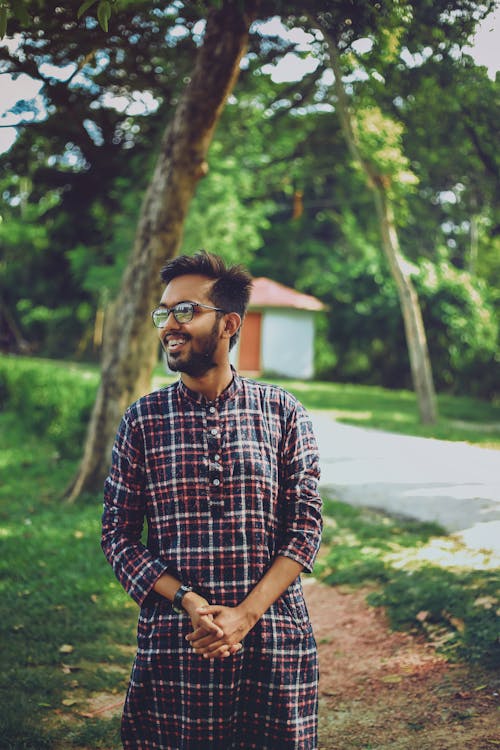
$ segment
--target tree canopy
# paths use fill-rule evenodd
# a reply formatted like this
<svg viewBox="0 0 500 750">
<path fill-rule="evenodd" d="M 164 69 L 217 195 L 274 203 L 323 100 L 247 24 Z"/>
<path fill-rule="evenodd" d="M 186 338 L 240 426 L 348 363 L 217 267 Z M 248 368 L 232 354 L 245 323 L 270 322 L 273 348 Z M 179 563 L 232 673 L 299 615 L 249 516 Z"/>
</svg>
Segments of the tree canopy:
<svg viewBox="0 0 500 750">
<path fill-rule="evenodd" d="M 384 144 L 396 137 L 404 157 L 394 180 L 397 228 L 420 296 L 438 388 L 494 397 L 498 381 L 499 212 L 500 166 L 495 132 L 500 108 L 498 84 L 460 50 L 493 3 L 349 3 L 261 3 L 237 85 L 223 113 L 209 153 L 209 172 L 200 182 L 187 219 L 182 247 L 187 253 L 204 246 L 232 260 L 244 260 L 256 275 L 265 274 L 322 298 L 330 310 L 319 337 L 317 371 L 323 377 L 407 387 L 410 382 L 396 295 L 382 259 L 372 205 L 363 176 L 350 159 L 340 129 L 324 40 L 307 20 L 313 10 L 332 29 L 341 51 L 349 94 L 354 97 L 371 158 L 388 159 Z M 98 24 L 96 2 L 77 18 L 81 3 L 64 2 L 55 10 L 44 3 L 9 3 L 8 35 L 16 34 L 16 44 L 0 46 L 1 76 L 29 75 L 42 83 L 41 99 L 16 104 L 20 136 L 3 156 L 0 290 L 3 318 L 33 350 L 48 356 L 99 357 L 98 315 L 116 294 L 130 251 L 141 202 L 152 173 L 164 126 L 172 119 L 201 42 L 209 3 L 174 3 L 168 6 L 155 1 L 116 3 L 106 31 Z M 311 71 L 296 80 L 275 82 L 273 67 L 292 53 Z M 265 20 L 276 14 L 290 34 L 270 32 Z M 13 335 L 2 345 L 13 347 Z"/>
</svg>

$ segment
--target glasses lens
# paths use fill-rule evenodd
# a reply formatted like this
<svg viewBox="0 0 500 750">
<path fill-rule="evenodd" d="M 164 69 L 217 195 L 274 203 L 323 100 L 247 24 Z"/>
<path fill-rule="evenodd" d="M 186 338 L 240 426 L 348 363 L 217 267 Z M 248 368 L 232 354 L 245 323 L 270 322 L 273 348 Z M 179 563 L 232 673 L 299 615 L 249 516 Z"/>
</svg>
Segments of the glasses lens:
<svg viewBox="0 0 500 750">
<path fill-rule="evenodd" d="M 162 328 L 166 324 L 169 314 L 168 310 L 158 309 L 152 313 L 152 317 L 154 325 L 158 328 Z"/>
<path fill-rule="evenodd" d="M 194 309 L 194 305 L 190 303 L 183 303 L 176 305 L 173 309 L 174 317 L 178 323 L 186 323 L 191 321 L 193 317 Z"/>
</svg>

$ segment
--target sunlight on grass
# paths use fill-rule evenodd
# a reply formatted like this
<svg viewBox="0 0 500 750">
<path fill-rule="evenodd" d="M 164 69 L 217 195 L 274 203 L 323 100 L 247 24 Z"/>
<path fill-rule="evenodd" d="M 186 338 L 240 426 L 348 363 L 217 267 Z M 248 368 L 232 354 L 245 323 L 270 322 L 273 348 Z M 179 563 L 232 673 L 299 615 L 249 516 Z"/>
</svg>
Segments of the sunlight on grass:
<svg viewBox="0 0 500 750">
<path fill-rule="evenodd" d="M 389 390 L 376 386 L 368 386 L 337 383 L 291 381 L 268 379 L 284 387 L 298 397 L 307 409 L 322 412 L 328 412 L 337 420 L 347 424 L 403 434 L 447 440 L 470 442 L 493 448 L 500 449 L 500 406 L 469 397 L 452 396 L 444 394 L 437 397 L 439 417 L 435 425 L 421 425 L 419 418 L 416 398 L 414 392 L 399 390 Z"/>
<path fill-rule="evenodd" d="M 471 549 L 452 536 L 447 537 L 433 537 L 423 544 L 413 548 L 400 548 L 383 556 L 384 561 L 391 564 L 395 568 L 411 570 L 424 565 L 429 564 L 452 570 L 463 571 L 494 570 L 500 569 L 500 557 L 492 552 L 487 550 L 483 551 Z"/>
<path fill-rule="evenodd" d="M 321 410 L 317 409 L 316 411 L 328 414 L 333 418 L 337 420 L 342 421 L 345 419 L 349 419 L 361 422 L 371 420 L 373 417 L 373 411 L 360 411 L 355 414 L 349 411 L 337 409 Z"/>
</svg>

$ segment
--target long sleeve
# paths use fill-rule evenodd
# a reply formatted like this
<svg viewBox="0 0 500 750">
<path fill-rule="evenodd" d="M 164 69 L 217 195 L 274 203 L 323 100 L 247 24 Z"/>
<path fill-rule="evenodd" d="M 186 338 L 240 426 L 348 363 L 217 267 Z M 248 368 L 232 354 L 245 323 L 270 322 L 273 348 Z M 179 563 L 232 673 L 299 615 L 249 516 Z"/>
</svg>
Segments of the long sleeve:
<svg viewBox="0 0 500 750">
<path fill-rule="evenodd" d="M 281 459 L 281 497 L 285 507 L 285 528 L 277 554 L 291 558 L 303 565 L 306 572 L 311 572 L 321 542 L 322 520 L 321 512 L 322 502 L 318 490 L 318 484 L 320 475 L 318 450 L 310 419 L 301 404 L 297 402 L 289 418 Z"/>
<path fill-rule="evenodd" d="M 122 419 L 113 448 L 111 471 L 105 483 L 101 546 L 104 552 L 122 586 L 139 605 L 143 604 L 157 580 L 168 568 L 167 561 L 154 557 L 141 541 L 141 537 L 146 513 L 144 487 L 145 483 L 144 466 L 144 443 L 140 427 L 129 411 Z"/>
</svg>

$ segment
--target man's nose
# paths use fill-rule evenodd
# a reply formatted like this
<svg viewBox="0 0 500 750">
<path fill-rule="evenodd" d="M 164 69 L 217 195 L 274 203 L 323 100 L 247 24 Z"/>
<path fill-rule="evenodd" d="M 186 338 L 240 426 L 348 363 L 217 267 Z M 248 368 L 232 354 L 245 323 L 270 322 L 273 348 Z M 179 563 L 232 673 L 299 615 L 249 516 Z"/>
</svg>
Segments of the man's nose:
<svg viewBox="0 0 500 750">
<path fill-rule="evenodd" d="M 179 330 L 181 325 L 175 318 L 173 310 L 170 310 L 167 318 L 161 330 L 163 332 L 167 330 Z"/>
</svg>

